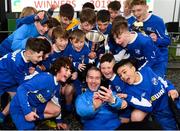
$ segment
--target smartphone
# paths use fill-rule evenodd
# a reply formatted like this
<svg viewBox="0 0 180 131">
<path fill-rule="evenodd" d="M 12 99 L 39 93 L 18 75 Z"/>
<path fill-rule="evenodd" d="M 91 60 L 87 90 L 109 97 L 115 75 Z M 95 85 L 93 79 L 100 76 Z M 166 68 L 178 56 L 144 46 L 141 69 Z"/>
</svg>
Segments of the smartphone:
<svg viewBox="0 0 180 131">
<path fill-rule="evenodd" d="M 109 88 L 109 80 L 105 78 L 104 78 L 102 79 L 101 80 L 101 85 L 99 86 L 105 86 L 103 87 Z"/>
<path fill-rule="evenodd" d="M 103 86 L 108 89 L 109 87 L 109 80 L 105 78 L 103 78 L 102 80 L 101 78 L 101 82 L 100 86 Z M 99 90 L 103 91 L 104 92 L 106 91 L 104 90 L 100 87 Z"/>
</svg>

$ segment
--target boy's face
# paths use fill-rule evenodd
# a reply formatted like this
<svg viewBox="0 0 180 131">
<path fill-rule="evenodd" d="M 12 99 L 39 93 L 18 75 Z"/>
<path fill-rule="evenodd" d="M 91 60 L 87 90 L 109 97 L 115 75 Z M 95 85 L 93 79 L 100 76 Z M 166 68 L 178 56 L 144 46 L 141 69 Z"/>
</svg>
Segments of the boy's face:
<svg viewBox="0 0 180 131">
<path fill-rule="evenodd" d="M 58 37 L 56 40 L 55 44 L 57 48 L 61 51 L 65 50 L 65 48 L 66 48 L 68 43 L 68 39 Z"/>
<path fill-rule="evenodd" d="M 80 52 L 84 46 L 85 40 L 85 38 L 83 38 L 79 40 L 75 39 L 72 39 L 71 42 L 73 46 L 74 49 L 78 52 Z"/>
<path fill-rule="evenodd" d="M 131 85 L 136 82 L 136 81 L 135 77 L 136 79 L 135 75 L 136 71 L 135 72 L 135 67 L 129 64 L 125 64 L 127 65 L 120 66 L 117 71 L 118 74 L 122 80 L 130 85 Z"/>
<path fill-rule="evenodd" d="M 131 14 L 131 10 L 129 5 L 128 5 L 126 1 L 122 2 L 124 3 L 124 13 L 123 11 L 124 16 L 129 16 Z"/>
<path fill-rule="evenodd" d="M 36 27 L 39 33 L 39 34 L 44 35 L 46 32 L 47 34 L 47 32 L 49 28 L 47 24 L 41 25 L 40 22 L 37 22 L 37 26 Z"/>
<path fill-rule="evenodd" d="M 68 17 L 60 16 L 61 21 L 62 25 L 65 29 L 70 25 L 72 21 L 67 18 Z"/>
<path fill-rule="evenodd" d="M 112 78 L 114 74 L 113 69 L 113 67 L 115 63 L 116 62 L 112 61 L 110 62 L 104 62 L 100 64 L 100 68 L 102 73 L 106 79 L 111 79 Z"/>
<path fill-rule="evenodd" d="M 146 5 L 134 5 L 132 8 L 132 12 L 135 17 L 136 17 L 139 22 L 144 22 L 142 21 L 146 19 L 146 16 L 148 12 L 148 6 Z"/>
<path fill-rule="evenodd" d="M 95 90 L 96 92 L 99 87 L 101 82 L 101 75 L 99 71 L 92 70 L 90 71 L 89 71 L 86 77 L 86 81 L 88 86 L 90 90 L 94 92 Z"/>
<path fill-rule="evenodd" d="M 111 19 L 110 17 L 111 21 L 112 22 L 116 16 L 120 15 L 120 11 L 118 10 L 119 11 L 112 10 L 110 7 L 108 10 L 110 14 Z"/>
<path fill-rule="evenodd" d="M 124 31 L 123 33 L 118 35 L 119 36 L 114 35 L 114 38 L 116 42 L 116 44 L 118 44 L 123 47 L 126 47 L 128 43 L 128 38 L 129 38 Z"/>
<path fill-rule="evenodd" d="M 91 24 L 87 22 L 83 22 L 82 24 L 81 22 L 81 30 L 84 30 L 82 31 L 86 33 L 92 30 L 94 26 L 94 25 Z"/>
<path fill-rule="evenodd" d="M 33 64 L 37 64 L 39 62 L 43 60 L 44 56 L 44 55 L 43 51 L 42 51 L 38 53 L 33 51 L 29 51 L 29 56 L 28 54 L 29 60 L 29 61 L 33 63 Z"/>
<path fill-rule="evenodd" d="M 100 32 L 104 33 L 106 31 L 109 24 L 109 21 L 105 22 L 99 21 L 97 21 L 98 29 L 99 27 Z"/>
<path fill-rule="evenodd" d="M 64 82 L 70 77 L 71 73 L 71 71 L 69 67 L 61 67 L 61 68 L 57 74 L 56 77 L 57 77 L 57 81 Z"/>
</svg>

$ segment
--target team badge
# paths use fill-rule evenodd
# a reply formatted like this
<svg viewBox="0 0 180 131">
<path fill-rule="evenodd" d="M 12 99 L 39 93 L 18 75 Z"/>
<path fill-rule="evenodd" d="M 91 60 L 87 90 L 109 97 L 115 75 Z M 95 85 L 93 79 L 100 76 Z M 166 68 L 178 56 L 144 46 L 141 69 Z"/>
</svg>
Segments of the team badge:
<svg viewBox="0 0 180 131">
<path fill-rule="evenodd" d="M 153 76 L 152 81 L 153 85 L 158 85 L 158 79 L 154 77 Z"/>
<path fill-rule="evenodd" d="M 135 49 L 135 53 L 138 54 L 140 54 L 140 50 L 139 49 Z"/>
<path fill-rule="evenodd" d="M 115 87 L 117 92 L 121 92 L 122 91 L 121 88 L 122 87 L 116 86 Z"/>
</svg>

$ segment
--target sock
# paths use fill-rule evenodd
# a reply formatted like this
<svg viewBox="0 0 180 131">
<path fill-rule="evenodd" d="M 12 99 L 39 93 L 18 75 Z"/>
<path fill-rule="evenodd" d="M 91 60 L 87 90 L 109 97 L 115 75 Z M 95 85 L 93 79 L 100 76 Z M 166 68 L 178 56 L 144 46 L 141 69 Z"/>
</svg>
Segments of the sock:
<svg viewBox="0 0 180 131">
<path fill-rule="evenodd" d="M 5 115 L 1 112 L 0 113 L 0 122 L 1 124 L 4 120 L 5 119 Z"/>
</svg>

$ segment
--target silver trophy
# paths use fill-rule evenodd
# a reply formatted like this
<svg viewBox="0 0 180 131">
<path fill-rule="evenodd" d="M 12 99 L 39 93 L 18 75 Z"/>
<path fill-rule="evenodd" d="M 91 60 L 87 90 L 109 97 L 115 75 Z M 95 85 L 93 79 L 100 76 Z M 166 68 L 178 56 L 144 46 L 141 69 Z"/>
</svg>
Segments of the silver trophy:
<svg viewBox="0 0 180 131">
<path fill-rule="evenodd" d="M 90 41 L 92 42 L 92 46 L 91 51 L 94 52 L 97 50 L 99 49 L 97 48 L 99 48 L 101 43 L 105 38 L 103 34 L 103 33 L 100 32 L 95 30 L 91 30 L 90 32 L 86 33 L 86 38 Z"/>
</svg>

